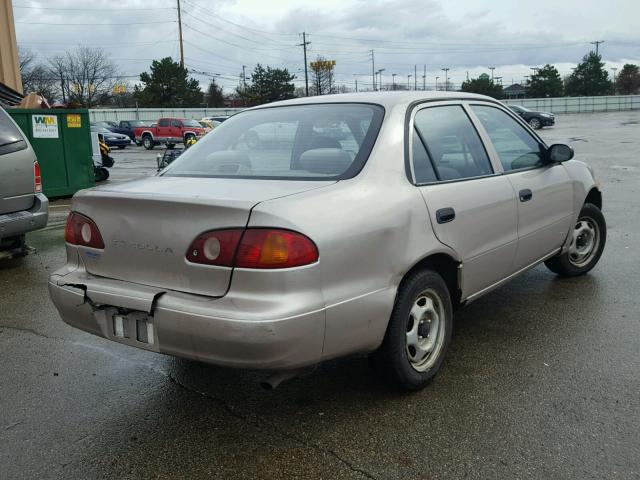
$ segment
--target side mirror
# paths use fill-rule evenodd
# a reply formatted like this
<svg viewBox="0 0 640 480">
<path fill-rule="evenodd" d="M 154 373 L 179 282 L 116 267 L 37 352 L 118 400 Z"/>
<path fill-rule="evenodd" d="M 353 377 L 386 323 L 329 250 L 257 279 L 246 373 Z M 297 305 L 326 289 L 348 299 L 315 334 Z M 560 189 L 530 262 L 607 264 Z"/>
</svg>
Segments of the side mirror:
<svg viewBox="0 0 640 480">
<path fill-rule="evenodd" d="M 558 163 L 564 162 L 570 160 L 574 157 L 574 150 L 570 146 L 563 144 L 553 144 L 548 150 L 548 155 L 551 162 Z"/>
</svg>

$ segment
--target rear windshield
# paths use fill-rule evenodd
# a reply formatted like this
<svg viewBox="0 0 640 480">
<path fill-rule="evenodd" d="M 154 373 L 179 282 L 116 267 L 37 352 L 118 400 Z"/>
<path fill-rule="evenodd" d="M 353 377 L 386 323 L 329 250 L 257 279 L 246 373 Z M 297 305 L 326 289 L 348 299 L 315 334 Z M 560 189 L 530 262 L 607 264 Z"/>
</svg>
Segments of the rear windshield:
<svg viewBox="0 0 640 480">
<path fill-rule="evenodd" d="M 319 180 L 350 178 L 357 174 L 366 162 L 380 127 L 384 113 L 382 106 L 364 104 L 317 104 L 309 105 L 274 107 L 246 111 L 233 116 L 213 130 L 171 164 L 162 174 L 168 176 Z"/>
<path fill-rule="evenodd" d="M 27 145 L 20 130 L 12 121 L 7 113 L 0 107 L 0 155 L 6 154 L 27 148 Z"/>
</svg>

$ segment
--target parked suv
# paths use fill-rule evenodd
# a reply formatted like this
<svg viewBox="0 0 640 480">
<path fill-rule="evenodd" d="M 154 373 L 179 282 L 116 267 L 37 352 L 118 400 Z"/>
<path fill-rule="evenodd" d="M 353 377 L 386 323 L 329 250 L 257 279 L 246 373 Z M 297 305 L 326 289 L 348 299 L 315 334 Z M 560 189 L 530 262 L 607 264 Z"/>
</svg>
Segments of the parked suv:
<svg viewBox="0 0 640 480">
<path fill-rule="evenodd" d="M 172 148 L 178 143 L 182 143 L 186 146 L 188 142 L 191 138 L 200 139 L 205 133 L 205 129 L 197 121 L 183 118 L 162 118 L 157 121 L 157 126 L 143 127 L 134 128 L 136 144 L 144 146 L 145 149 L 153 149 L 155 145 L 162 144 L 166 144 L 168 148 Z"/>
<path fill-rule="evenodd" d="M 0 109 L 0 258 L 22 256 L 26 252 L 25 245 L 25 233 L 46 226 L 48 215 L 48 200 L 42 192 L 40 169 L 33 149 L 17 125 L 1 107 Z"/>
</svg>

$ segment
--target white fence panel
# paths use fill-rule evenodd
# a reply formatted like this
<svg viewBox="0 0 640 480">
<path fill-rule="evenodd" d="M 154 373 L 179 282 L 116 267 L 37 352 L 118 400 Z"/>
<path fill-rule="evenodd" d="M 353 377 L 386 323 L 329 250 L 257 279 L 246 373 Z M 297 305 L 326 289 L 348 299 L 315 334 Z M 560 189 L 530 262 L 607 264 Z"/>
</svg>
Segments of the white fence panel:
<svg viewBox="0 0 640 480">
<path fill-rule="evenodd" d="M 530 99 L 517 99 L 503 100 L 503 103 L 510 105 L 521 105 L 532 110 L 547 111 L 560 114 L 565 113 L 580 113 L 603 112 L 630 110 L 640 109 L 640 95 L 620 95 L 616 96 L 573 97 L 538 98 Z"/>
<path fill-rule="evenodd" d="M 115 109 L 89 109 L 90 119 L 92 122 L 99 121 L 141 120 L 150 121 L 156 121 L 160 118 L 165 117 L 171 117 L 195 119 L 199 120 L 203 117 L 208 116 L 228 116 L 243 110 L 242 108 L 137 108 L 119 108 Z"/>
</svg>

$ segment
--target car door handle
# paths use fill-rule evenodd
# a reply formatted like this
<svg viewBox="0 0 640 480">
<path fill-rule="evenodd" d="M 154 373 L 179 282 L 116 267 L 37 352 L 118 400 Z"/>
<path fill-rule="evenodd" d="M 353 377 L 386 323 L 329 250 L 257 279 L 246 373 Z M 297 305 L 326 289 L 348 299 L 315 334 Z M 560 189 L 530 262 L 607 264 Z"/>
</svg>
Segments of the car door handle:
<svg viewBox="0 0 640 480">
<path fill-rule="evenodd" d="M 437 221 L 440 224 L 451 222 L 455 219 L 455 209 L 448 207 L 447 208 L 443 208 L 436 211 L 436 215 Z"/>
<path fill-rule="evenodd" d="M 526 202 L 530 200 L 531 200 L 533 195 L 532 190 L 528 189 L 524 189 L 519 191 L 519 200 L 522 202 Z"/>
</svg>

